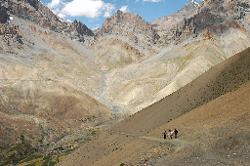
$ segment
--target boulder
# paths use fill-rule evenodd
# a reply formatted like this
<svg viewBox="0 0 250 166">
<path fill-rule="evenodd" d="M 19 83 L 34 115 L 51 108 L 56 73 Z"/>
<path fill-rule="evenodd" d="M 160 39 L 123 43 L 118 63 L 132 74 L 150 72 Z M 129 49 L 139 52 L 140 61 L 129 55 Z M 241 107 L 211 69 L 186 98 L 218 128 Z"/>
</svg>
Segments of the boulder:
<svg viewBox="0 0 250 166">
<path fill-rule="evenodd" d="M 7 9 L 5 7 L 1 6 L 0 7 L 0 23 L 2 23 L 2 24 L 7 22 L 9 18 L 9 16 L 7 12 Z"/>
</svg>

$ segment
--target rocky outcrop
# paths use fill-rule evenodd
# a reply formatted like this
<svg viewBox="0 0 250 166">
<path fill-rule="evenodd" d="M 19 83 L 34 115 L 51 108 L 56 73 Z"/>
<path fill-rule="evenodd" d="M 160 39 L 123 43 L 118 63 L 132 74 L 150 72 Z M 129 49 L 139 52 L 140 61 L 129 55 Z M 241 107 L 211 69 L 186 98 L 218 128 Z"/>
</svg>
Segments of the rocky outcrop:
<svg viewBox="0 0 250 166">
<path fill-rule="evenodd" d="M 11 42 L 12 43 L 16 43 L 20 45 L 22 45 L 23 44 L 22 37 L 20 33 L 19 27 L 15 25 L 10 25 L 8 22 L 10 18 L 7 8 L 1 4 L 0 5 L 0 35 L 1 45 L 0 50 L 4 50 L 3 49 L 2 47 L 8 48 Z M 5 45 L 7 46 L 4 46 Z"/>
<path fill-rule="evenodd" d="M 9 18 L 10 20 L 7 8 L 4 5 L 3 7 L 0 3 L 0 40 L 3 42 L 2 45 L 8 44 L 6 45 L 9 46 L 11 42 L 17 42 L 19 44 L 23 44 L 22 37 L 20 34 L 20 31 L 18 26 L 8 24 Z M 2 50 L 1 46 L 0 49 L 1 50 Z"/>
<path fill-rule="evenodd" d="M 84 37 L 87 36 L 93 36 L 93 32 L 80 22 L 74 22 L 71 24 L 60 20 L 49 8 L 45 6 L 38 0 L 0 0 L 1 4 L 2 4 L 7 8 L 10 13 L 18 17 L 29 20 L 43 27 L 49 28 L 53 31 L 57 32 L 62 33 L 66 32 L 69 36 L 73 34 L 72 38 L 78 38 L 79 41 L 84 41 Z"/>
<path fill-rule="evenodd" d="M 4 45 L 7 44 L 7 47 L 5 48 L 9 48 L 8 47 L 11 43 L 15 43 L 19 45 L 23 45 L 24 44 L 23 42 L 22 35 L 20 33 L 19 27 L 14 25 L 3 24 L 1 25 L 0 26 L 0 40 L 5 43 L 1 43 Z M 0 50 L 2 49 L 0 46 Z"/>
<path fill-rule="evenodd" d="M 207 30 L 210 32 L 215 34 L 219 34 L 224 32 L 231 28 L 244 28 L 241 26 L 241 22 L 246 14 L 244 10 L 250 6 L 244 5 L 246 8 L 242 8 L 241 4 L 243 3 L 239 1 L 219 0 L 207 0 L 199 10 L 197 14 L 196 14 L 192 17 L 184 20 L 184 23 L 182 28 L 184 31 L 188 29 L 190 29 L 188 31 L 198 35 L 200 33 L 205 31 L 203 30 Z"/>
<path fill-rule="evenodd" d="M 67 28 L 67 31 L 72 34 L 73 37 L 77 39 L 79 40 L 77 41 L 83 42 L 85 41 L 84 36 L 89 36 L 93 37 L 94 35 L 94 33 L 84 24 L 79 21 L 75 20 L 69 25 L 69 28 Z"/>
<path fill-rule="evenodd" d="M 199 6 L 198 4 L 193 1 L 190 0 L 189 3 L 177 12 L 174 14 L 169 16 L 165 16 L 155 20 L 152 23 L 153 26 L 157 31 L 160 36 L 159 43 L 163 45 L 168 44 L 173 42 L 173 38 L 175 38 L 175 36 L 179 36 L 182 32 L 180 31 L 180 27 L 177 26 L 183 22 L 185 18 L 189 18 L 193 16 L 193 15 L 197 13 Z"/>
<path fill-rule="evenodd" d="M 47 27 L 55 31 L 62 31 L 66 25 L 66 23 L 60 21 L 56 15 L 48 8 L 43 5 L 40 1 L 36 0 L 0 0 L 1 3 L 3 3 L 10 13 L 18 17 L 29 20 L 38 24 L 43 27 Z"/>
<path fill-rule="evenodd" d="M 0 5 L 0 23 L 2 24 L 7 22 L 9 18 L 9 16 L 7 12 L 7 9 L 4 7 Z"/>
<path fill-rule="evenodd" d="M 121 29 L 116 29 L 116 26 L 124 25 L 127 26 L 131 26 L 132 28 L 136 28 L 142 31 L 151 31 L 152 29 L 151 25 L 145 22 L 141 16 L 130 13 L 125 13 L 119 10 L 118 10 L 116 14 L 113 16 L 107 19 L 104 24 L 102 28 L 102 32 L 105 33 L 112 33 L 117 32 L 120 30 L 122 31 L 123 30 L 121 26 Z"/>
<path fill-rule="evenodd" d="M 35 0 L 26 0 L 29 4 L 37 10 L 39 9 L 39 1 Z"/>
<path fill-rule="evenodd" d="M 198 5 L 192 2 L 190 3 L 176 14 L 157 20 L 153 23 L 155 28 L 158 29 L 159 33 L 161 37 L 160 41 L 165 44 L 175 42 L 179 42 L 191 37 L 196 37 L 202 35 L 206 37 L 209 36 L 218 36 L 230 29 L 235 28 L 245 30 L 245 25 L 250 21 L 245 19 L 249 13 L 249 1 L 243 1 L 235 0 L 237 1 L 223 0 L 205 0 L 202 4 Z"/>
<path fill-rule="evenodd" d="M 159 18 L 152 22 L 153 25 L 155 29 L 157 29 L 159 31 L 167 31 L 174 27 L 175 26 L 179 23 L 183 21 L 183 18 L 188 18 L 194 15 L 198 10 L 198 5 L 192 1 L 189 1 L 189 3 L 181 9 L 174 14 L 169 16 L 166 16 Z"/>
<path fill-rule="evenodd" d="M 139 45 L 142 44 L 147 45 L 151 45 L 155 43 L 159 38 L 159 37 L 156 31 L 151 24 L 147 23 L 138 15 L 136 15 L 132 13 L 125 13 L 121 11 L 118 10 L 116 14 L 113 16 L 107 19 L 103 25 L 99 34 L 100 35 L 115 35 L 120 37 L 124 37 L 128 39 L 134 43 Z"/>
<path fill-rule="evenodd" d="M 78 32 L 76 33 L 82 36 L 86 35 L 89 36 L 94 36 L 94 33 L 84 24 L 79 21 L 75 20 L 74 21 L 71 25 L 72 26 L 70 26 L 73 31 Z"/>
</svg>

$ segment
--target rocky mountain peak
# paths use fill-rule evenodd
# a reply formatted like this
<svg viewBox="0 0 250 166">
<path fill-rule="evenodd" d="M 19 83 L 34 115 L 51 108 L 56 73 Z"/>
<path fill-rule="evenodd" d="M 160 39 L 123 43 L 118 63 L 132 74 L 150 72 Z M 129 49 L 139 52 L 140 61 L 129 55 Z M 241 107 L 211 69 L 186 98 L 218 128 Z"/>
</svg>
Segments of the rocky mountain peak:
<svg viewBox="0 0 250 166">
<path fill-rule="evenodd" d="M 18 17 L 29 20 L 38 24 L 41 26 L 50 28 L 50 29 L 59 31 L 62 27 L 63 27 L 64 23 L 60 21 L 56 15 L 48 8 L 42 4 L 39 0 L 0 0 L 1 3 L 7 8 L 9 13 Z"/>
<path fill-rule="evenodd" d="M 245 0 L 242 1 L 238 0 L 233 1 L 229 0 L 212 0 L 198 1 L 201 2 L 191 0 L 184 8 L 175 14 L 170 16 L 164 17 L 153 22 L 154 25 L 161 37 L 160 41 L 164 43 L 170 43 L 174 41 L 179 42 L 187 38 L 193 37 L 204 36 L 209 36 L 210 40 L 214 36 L 219 36 L 223 33 L 232 28 L 235 29 L 239 29 L 243 30 L 248 27 L 249 19 L 249 1 Z"/>
<path fill-rule="evenodd" d="M 134 29 L 138 29 L 142 30 L 147 31 L 152 29 L 151 25 L 145 22 L 141 16 L 131 13 L 123 12 L 119 10 L 118 10 L 115 15 L 107 19 L 104 24 L 102 28 L 102 32 L 105 33 L 110 33 L 116 29 L 116 27 L 120 26 L 122 28 L 123 26 L 130 27 Z"/>
<path fill-rule="evenodd" d="M 71 28 L 80 35 L 83 36 L 85 35 L 90 36 L 94 36 L 94 34 L 86 25 L 79 21 L 75 20 L 74 20 L 72 24 L 71 23 Z"/>
<path fill-rule="evenodd" d="M 235 0 L 237 1 L 225 0 L 206 0 L 199 9 L 198 13 L 193 16 L 190 18 L 184 20 L 184 24 L 182 28 L 183 28 L 185 32 L 188 29 L 193 31 L 193 33 L 198 34 L 205 31 L 210 31 L 211 33 L 218 34 L 223 33 L 229 29 L 231 28 L 235 28 L 244 29 L 244 23 L 245 25 L 244 18 L 250 13 L 245 10 L 249 10 L 249 6 L 245 5 L 245 9 L 243 9 L 241 3 L 242 5 L 243 1 Z M 249 2 L 245 4 L 249 4 Z"/>
<path fill-rule="evenodd" d="M 98 32 L 98 36 L 113 35 L 120 37 L 142 46 L 146 46 L 154 44 L 159 38 L 159 37 L 152 25 L 144 21 L 142 17 L 136 14 L 126 12 L 126 13 L 119 10 L 118 10 L 115 15 L 107 19 L 104 23 L 99 33 Z"/>
<path fill-rule="evenodd" d="M 199 3 L 193 0 L 189 0 L 189 2 L 181 9 L 174 14 L 169 16 L 165 16 L 155 20 L 152 23 L 156 29 L 165 31 L 170 30 L 174 26 L 180 22 L 183 21 L 183 18 L 187 18 L 192 16 L 193 15 L 198 11 Z"/>
<path fill-rule="evenodd" d="M 42 27 L 48 28 L 53 31 L 60 33 L 66 33 L 69 35 L 73 35 L 72 38 L 78 38 L 79 41 L 83 41 L 84 36 L 92 36 L 94 35 L 92 31 L 85 25 L 80 22 L 76 21 L 75 20 L 72 24 L 63 21 L 58 18 L 49 8 L 45 6 L 38 0 L 0 0 L 0 4 L 7 9 L 7 12 L 17 17 L 31 21 L 41 26 Z"/>
</svg>

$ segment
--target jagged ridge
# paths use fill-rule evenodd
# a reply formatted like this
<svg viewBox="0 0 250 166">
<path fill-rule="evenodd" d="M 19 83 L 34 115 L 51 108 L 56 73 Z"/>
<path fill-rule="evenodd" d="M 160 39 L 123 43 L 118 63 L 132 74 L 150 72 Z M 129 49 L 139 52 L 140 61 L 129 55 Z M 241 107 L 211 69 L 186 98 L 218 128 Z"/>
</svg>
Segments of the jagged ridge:
<svg viewBox="0 0 250 166">
<path fill-rule="evenodd" d="M 85 42 L 84 37 L 87 36 L 92 36 L 94 35 L 92 31 L 85 25 L 78 21 L 74 21 L 72 24 L 60 20 L 49 8 L 45 6 L 38 0 L 0 0 L 0 3 L 6 8 L 9 13 L 14 15 L 14 16 L 29 20 L 38 24 L 43 27 L 49 28 L 50 29 L 56 32 L 62 33 L 66 33 L 74 38 L 76 38 L 80 41 Z"/>
</svg>

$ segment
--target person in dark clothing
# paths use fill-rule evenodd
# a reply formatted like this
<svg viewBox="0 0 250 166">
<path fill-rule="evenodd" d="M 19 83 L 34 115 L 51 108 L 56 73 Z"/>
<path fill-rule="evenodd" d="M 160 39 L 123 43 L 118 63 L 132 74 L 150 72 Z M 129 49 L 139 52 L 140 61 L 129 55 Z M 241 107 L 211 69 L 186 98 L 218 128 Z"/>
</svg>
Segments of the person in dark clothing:
<svg viewBox="0 0 250 166">
<path fill-rule="evenodd" d="M 178 134 L 178 130 L 176 128 L 174 131 L 175 140 L 177 138 Z"/>
<path fill-rule="evenodd" d="M 167 137 L 167 134 L 165 130 L 163 134 L 164 139 L 168 138 Z"/>
</svg>

